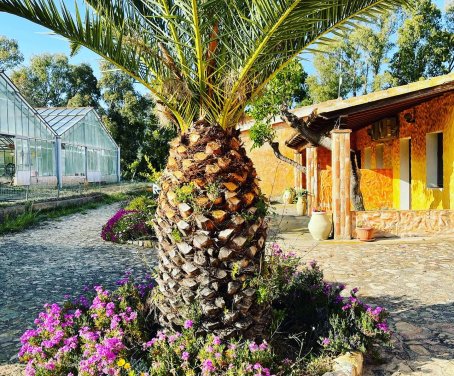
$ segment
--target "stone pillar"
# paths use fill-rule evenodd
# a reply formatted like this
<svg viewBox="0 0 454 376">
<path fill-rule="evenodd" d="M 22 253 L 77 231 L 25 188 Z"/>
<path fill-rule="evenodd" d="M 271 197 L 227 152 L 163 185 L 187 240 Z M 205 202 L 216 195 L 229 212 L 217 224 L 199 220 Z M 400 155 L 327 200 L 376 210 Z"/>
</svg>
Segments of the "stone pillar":
<svg viewBox="0 0 454 376">
<path fill-rule="evenodd" d="M 294 168 L 294 187 L 298 189 L 302 189 L 303 188 L 302 181 L 302 172 L 296 168 Z M 302 164 L 302 157 L 301 153 L 295 152 L 294 155 L 294 161 L 300 164 Z"/>
<path fill-rule="evenodd" d="M 317 208 L 318 204 L 318 168 L 317 147 L 306 147 L 306 188 L 309 192 L 308 199 L 308 215 L 311 216 L 313 209 Z"/>
<path fill-rule="evenodd" d="M 351 130 L 345 129 L 336 129 L 331 132 L 332 140 L 332 204 L 334 232 L 334 239 L 351 239 L 351 212 L 350 207 L 351 203 L 350 196 L 350 175 L 351 171 L 350 148 L 350 136 Z"/>
</svg>

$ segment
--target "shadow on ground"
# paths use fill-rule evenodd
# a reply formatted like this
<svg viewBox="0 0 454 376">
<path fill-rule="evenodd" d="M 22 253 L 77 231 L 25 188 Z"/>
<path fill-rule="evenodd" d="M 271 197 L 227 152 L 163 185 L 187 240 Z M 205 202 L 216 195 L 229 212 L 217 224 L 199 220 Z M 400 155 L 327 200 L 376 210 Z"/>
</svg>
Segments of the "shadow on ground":
<svg viewBox="0 0 454 376">
<path fill-rule="evenodd" d="M 384 364 L 368 364 L 366 375 L 382 376 L 389 375 L 421 374 L 446 376 L 454 374 L 454 303 L 426 305 L 403 296 L 397 297 L 382 296 L 378 297 L 363 297 L 368 304 L 385 307 L 390 313 L 390 326 L 393 333 L 392 340 L 393 348 L 382 352 Z"/>
</svg>

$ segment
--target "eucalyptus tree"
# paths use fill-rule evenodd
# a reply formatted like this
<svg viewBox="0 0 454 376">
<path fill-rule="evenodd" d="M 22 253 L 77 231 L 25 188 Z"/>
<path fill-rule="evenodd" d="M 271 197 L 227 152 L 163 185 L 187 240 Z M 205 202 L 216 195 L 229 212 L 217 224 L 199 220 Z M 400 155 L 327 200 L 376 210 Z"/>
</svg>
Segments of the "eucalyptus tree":
<svg viewBox="0 0 454 376">
<path fill-rule="evenodd" d="M 159 293 L 156 299 L 162 323 L 167 326 L 180 326 L 193 310 L 199 312 L 202 332 L 215 332 L 224 336 L 242 335 L 248 337 L 259 337 L 267 330 L 271 310 L 264 304 L 258 304 L 251 282 L 261 271 L 266 234 L 265 210 L 254 167 L 241 144 L 236 126 L 242 118 L 248 102 L 259 96 L 267 84 L 303 50 L 315 42 L 330 43 L 327 34 L 345 31 L 359 21 L 384 13 L 392 7 L 401 5 L 406 0 L 325 0 L 85 0 L 86 6 L 70 11 L 62 2 L 57 4 L 51 0 L 0 0 L 0 10 L 14 14 L 40 24 L 69 39 L 74 49 L 85 46 L 125 71 L 149 89 L 160 109 L 161 114 L 177 125 L 181 133 L 172 143 L 166 170 L 163 175 L 156 221 L 156 231 L 159 238 L 159 270 L 157 278 Z"/>
</svg>

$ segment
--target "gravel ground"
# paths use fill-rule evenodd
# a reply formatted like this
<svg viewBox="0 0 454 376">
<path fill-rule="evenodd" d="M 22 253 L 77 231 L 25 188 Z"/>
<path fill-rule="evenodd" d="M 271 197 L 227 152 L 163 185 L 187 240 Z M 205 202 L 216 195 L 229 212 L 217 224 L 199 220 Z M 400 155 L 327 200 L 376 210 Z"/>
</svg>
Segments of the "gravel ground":
<svg viewBox="0 0 454 376">
<path fill-rule="evenodd" d="M 66 293 L 72 296 L 80 294 L 84 286 L 92 286 L 98 284 L 111 288 L 126 270 L 132 270 L 134 275 L 143 275 L 154 267 L 155 251 L 130 245 L 121 245 L 104 242 L 100 237 L 100 227 L 120 208 L 118 203 L 61 218 L 57 221 L 50 221 L 20 233 L 0 237 L 0 363 L 13 362 L 17 361 L 16 355 L 19 348 L 19 338 L 24 331 L 33 325 L 33 321 L 46 302 L 62 302 Z M 12 369 L 0 368 L 0 375 L 10 375 L 15 374 Z"/>
</svg>

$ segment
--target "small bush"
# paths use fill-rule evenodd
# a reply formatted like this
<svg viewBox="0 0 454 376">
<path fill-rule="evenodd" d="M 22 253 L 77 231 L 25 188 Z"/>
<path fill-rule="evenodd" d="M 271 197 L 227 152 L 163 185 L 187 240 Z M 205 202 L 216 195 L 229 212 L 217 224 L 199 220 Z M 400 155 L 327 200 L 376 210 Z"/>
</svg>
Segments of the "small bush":
<svg viewBox="0 0 454 376">
<path fill-rule="evenodd" d="M 19 355 L 20 360 L 27 363 L 26 376 L 74 375 L 165 376 L 266 375 L 286 376 L 295 375 L 316 376 L 330 370 L 332 358 L 347 351 L 371 351 L 375 345 L 389 342 L 390 334 L 386 321 L 387 314 L 382 307 L 369 307 L 357 298 L 357 289 L 353 289 L 347 298 L 340 295 L 345 286 L 324 281 L 322 271 L 314 260 L 301 268 L 301 260 L 293 254 L 284 253 L 278 245 L 273 245 L 271 251 L 267 256 L 261 274 L 250 282 L 257 292 L 257 304 L 269 305 L 272 309 L 273 321 L 269 335 L 270 341 L 251 342 L 240 338 L 225 340 L 213 335 L 199 335 L 197 319 L 186 321 L 180 332 L 159 330 L 158 319 L 146 302 L 158 300 L 158 295 L 150 296 L 152 285 L 149 279 L 143 284 L 135 284 L 128 275 L 119 282 L 120 288 L 111 293 L 99 286 L 95 287 L 95 293 L 61 305 L 46 305 L 46 311 L 41 313 L 35 321 L 36 329 L 27 330 L 21 338 L 22 346 Z"/>
<path fill-rule="evenodd" d="M 145 195 L 142 195 L 137 197 L 130 201 L 128 205 L 125 208 L 126 210 L 137 211 L 144 213 L 153 214 L 155 213 L 157 204 L 155 200 Z"/>
<path fill-rule="evenodd" d="M 134 210 L 129 210 L 121 209 L 102 227 L 101 236 L 103 240 L 122 243 L 129 240 L 148 239 L 153 235 L 153 231 L 148 222 L 148 214 Z"/>
<path fill-rule="evenodd" d="M 133 354 L 145 354 L 141 344 L 147 340 L 147 333 L 152 329 L 147 325 L 150 316 L 145 302 L 153 286 L 149 280 L 143 284 L 135 284 L 128 276 L 117 290 L 111 293 L 100 286 L 94 287 L 94 294 L 85 295 L 73 301 L 66 301 L 63 306 L 56 304 L 45 304 L 45 311 L 40 313 L 35 321 L 36 329 L 27 330 L 21 337 L 22 346 L 19 353 L 20 362 L 27 362 L 26 376 L 77 375 L 120 375 L 124 367 L 120 367 L 117 363 L 117 359 L 122 358 L 130 359 Z"/>
</svg>

